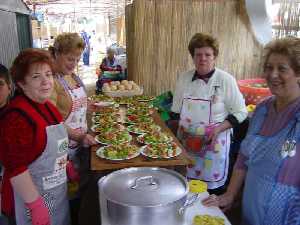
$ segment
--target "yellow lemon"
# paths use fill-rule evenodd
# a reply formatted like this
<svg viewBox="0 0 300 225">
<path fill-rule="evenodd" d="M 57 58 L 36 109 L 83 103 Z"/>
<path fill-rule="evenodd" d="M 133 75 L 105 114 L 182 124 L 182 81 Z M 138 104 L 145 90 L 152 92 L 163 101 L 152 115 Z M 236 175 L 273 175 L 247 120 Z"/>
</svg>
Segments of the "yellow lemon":
<svg viewBox="0 0 300 225">
<path fill-rule="evenodd" d="M 256 106 L 257 105 L 252 104 L 248 104 L 250 105 L 247 105 L 247 111 L 249 112 L 253 112 L 255 110 Z"/>
<path fill-rule="evenodd" d="M 190 180 L 189 183 L 189 188 L 190 192 L 195 193 L 199 193 L 206 192 L 207 190 L 207 184 L 205 182 L 198 180 Z"/>
</svg>

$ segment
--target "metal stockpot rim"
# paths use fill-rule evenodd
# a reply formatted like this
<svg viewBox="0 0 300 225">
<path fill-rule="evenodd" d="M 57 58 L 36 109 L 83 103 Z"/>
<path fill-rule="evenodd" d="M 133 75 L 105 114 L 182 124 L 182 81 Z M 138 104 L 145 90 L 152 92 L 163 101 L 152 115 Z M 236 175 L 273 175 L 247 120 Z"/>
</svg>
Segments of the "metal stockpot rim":
<svg viewBox="0 0 300 225">
<path fill-rule="evenodd" d="M 99 180 L 99 185 L 100 185 L 105 199 L 113 203 L 127 207 L 148 208 L 167 206 L 173 205 L 187 197 L 189 190 L 188 184 L 186 180 L 183 176 L 176 172 L 168 169 L 155 167 L 132 167 L 115 171 Z M 132 190 L 136 184 L 138 191 Z M 145 185 L 142 182 L 150 182 Z M 145 173 L 148 176 L 141 176 Z M 146 191 L 148 195 L 144 195 Z M 126 192 L 126 195 L 121 194 Z M 141 180 L 137 182 L 141 177 Z"/>
</svg>

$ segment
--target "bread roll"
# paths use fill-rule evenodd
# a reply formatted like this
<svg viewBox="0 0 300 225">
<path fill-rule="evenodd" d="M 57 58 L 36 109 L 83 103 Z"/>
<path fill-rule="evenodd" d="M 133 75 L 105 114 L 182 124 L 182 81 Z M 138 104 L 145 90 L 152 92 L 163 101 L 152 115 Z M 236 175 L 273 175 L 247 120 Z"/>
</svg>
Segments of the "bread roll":
<svg viewBox="0 0 300 225">
<path fill-rule="evenodd" d="M 126 87 L 126 90 L 132 90 L 133 85 L 132 87 L 132 85 L 128 83 L 125 87 Z"/>
<path fill-rule="evenodd" d="M 118 85 L 118 90 L 123 91 L 125 90 L 125 86 L 123 85 Z"/>
<path fill-rule="evenodd" d="M 128 80 L 123 80 L 122 79 L 121 84 L 126 85 L 124 84 L 128 84 Z"/>
<path fill-rule="evenodd" d="M 115 84 L 113 85 L 118 85 L 116 86 L 120 85 L 120 81 L 115 81 Z"/>
<path fill-rule="evenodd" d="M 111 91 L 116 91 L 117 90 L 117 86 L 115 85 L 111 85 L 110 87 Z"/>
<path fill-rule="evenodd" d="M 129 81 L 128 83 L 132 85 L 136 84 L 135 83 L 134 81 Z"/>
<path fill-rule="evenodd" d="M 111 88 L 108 86 L 103 86 L 102 90 L 105 92 L 107 92 L 111 91 Z"/>
<path fill-rule="evenodd" d="M 139 91 L 140 89 L 140 87 L 138 85 L 134 84 L 132 88 L 134 90 Z"/>
</svg>

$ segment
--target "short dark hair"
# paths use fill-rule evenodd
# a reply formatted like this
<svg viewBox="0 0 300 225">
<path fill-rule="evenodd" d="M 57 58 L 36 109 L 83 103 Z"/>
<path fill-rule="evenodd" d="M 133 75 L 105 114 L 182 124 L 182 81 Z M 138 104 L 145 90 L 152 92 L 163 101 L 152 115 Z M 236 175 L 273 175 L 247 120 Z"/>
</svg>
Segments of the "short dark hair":
<svg viewBox="0 0 300 225">
<path fill-rule="evenodd" d="M 209 47 L 213 48 L 214 56 L 217 57 L 219 53 L 219 45 L 217 40 L 210 35 L 202 33 L 197 33 L 195 34 L 194 34 L 189 43 L 188 48 L 189 51 L 192 57 L 194 57 L 194 53 L 196 48 Z"/>
<path fill-rule="evenodd" d="M 36 64 L 48 64 L 53 72 L 54 71 L 54 67 L 53 60 L 49 52 L 45 50 L 29 48 L 22 51 L 19 54 L 15 59 L 10 70 L 11 76 L 16 85 L 17 82 L 23 81 L 29 70 L 31 65 Z"/>
<path fill-rule="evenodd" d="M 0 78 L 3 78 L 8 85 L 12 84 L 11 83 L 11 79 L 9 73 L 9 71 L 4 65 L 0 64 Z"/>
</svg>

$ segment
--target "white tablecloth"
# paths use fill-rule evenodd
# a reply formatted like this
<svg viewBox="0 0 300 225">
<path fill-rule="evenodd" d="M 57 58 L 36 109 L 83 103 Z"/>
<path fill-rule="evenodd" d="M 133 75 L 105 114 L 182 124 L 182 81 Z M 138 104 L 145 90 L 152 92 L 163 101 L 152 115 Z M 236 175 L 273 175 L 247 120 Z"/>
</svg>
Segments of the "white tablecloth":
<svg viewBox="0 0 300 225">
<path fill-rule="evenodd" d="M 200 202 L 205 198 L 209 196 L 209 195 L 206 191 L 205 193 L 201 193 L 199 196 L 199 199 L 191 206 L 186 210 L 185 215 L 185 223 L 182 225 L 192 225 L 192 223 L 194 216 L 199 215 L 205 215 L 218 216 L 225 219 L 225 225 L 231 225 L 231 224 L 222 211 L 217 207 L 206 207 Z"/>
<path fill-rule="evenodd" d="M 202 205 L 201 200 L 207 197 L 208 195 L 208 193 L 206 192 L 201 194 L 200 193 L 198 200 L 191 206 L 185 211 L 185 221 L 183 225 L 192 225 L 192 221 L 194 216 L 197 215 L 205 215 L 205 214 L 213 216 L 217 216 L 221 217 L 225 219 L 225 225 L 231 225 L 231 224 L 223 213 L 219 208 L 215 207 L 206 207 Z M 104 225 L 112 225 L 108 223 L 105 210 L 105 202 L 101 201 L 101 216 L 102 220 L 101 224 Z"/>
</svg>

